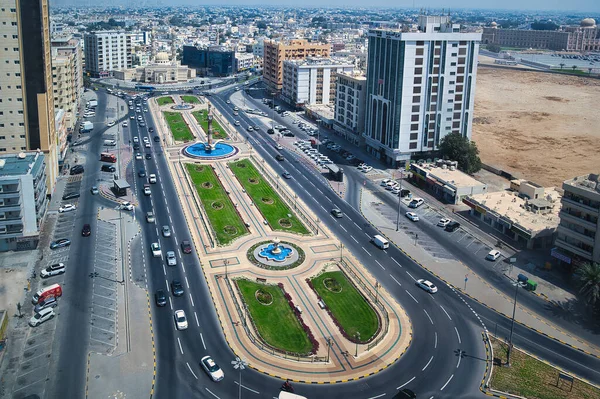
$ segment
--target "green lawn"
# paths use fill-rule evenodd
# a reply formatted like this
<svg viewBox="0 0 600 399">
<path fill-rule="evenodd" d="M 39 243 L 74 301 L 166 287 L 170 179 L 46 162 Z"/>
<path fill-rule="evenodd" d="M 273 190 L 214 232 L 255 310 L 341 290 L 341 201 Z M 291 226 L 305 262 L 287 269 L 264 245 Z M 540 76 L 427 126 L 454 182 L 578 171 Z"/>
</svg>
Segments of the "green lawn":
<svg viewBox="0 0 600 399">
<path fill-rule="evenodd" d="M 185 102 L 191 104 L 199 104 L 200 102 L 196 96 L 186 95 L 184 95 L 180 98 Z"/>
<path fill-rule="evenodd" d="M 195 139 L 189 127 L 186 122 L 185 122 L 181 113 L 173 112 L 163 112 L 164 115 L 173 136 L 176 141 L 191 141 Z"/>
<path fill-rule="evenodd" d="M 494 366 L 490 384 L 493 389 L 529 398 L 544 399 L 595 399 L 600 398 L 600 390 L 590 386 L 578 380 L 574 380 L 572 392 L 569 392 L 570 383 L 563 382 L 556 386 L 557 379 L 559 371 L 551 366 L 544 363 L 513 348 L 511 355 L 511 367 Z M 506 363 L 507 350 L 508 346 L 501 341 L 491 338 L 495 357 Z"/>
<path fill-rule="evenodd" d="M 207 116 L 208 110 L 201 110 L 192 112 L 193 115 L 202 128 L 207 135 L 208 133 L 208 123 Z M 227 133 L 225 131 L 213 117 L 212 125 L 213 129 L 213 138 L 218 139 L 224 139 L 228 137 Z"/>
<path fill-rule="evenodd" d="M 325 272 L 311 281 L 318 294 L 329 308 L 334 317 L 346 332 L 349 337 L 355 337 L 356 332 L 360 333 L 360 340 L 366 342 L 377 332 L 379 323 L 377 315 L 373 309 L 364 298 L 348 280 L 342 271 Z M 336 292 L 327 288 L 323 282 L 327 280 L 328 284 L 332 279 L 336 291 L 340 290 L 342 291 Z"/>
<path fill-rule="evenodd" d="M 302 327 L 296 316 L 291 309 L 281 290 L 278 286 L 262 284 L 247 280 L 237 279 L 236 282 L 252 317 L 254 324 L 263 340 L 270 345 L 279 349 L 290 352 L 302 354 L 310 353 L 312 346 L 307 334 Z M 264 305 L 257 300 L 255 294 L 258 289 L 268 292 L 272 297 L 272 303 L 269 305 Z"/>
<path fill-rule="evenodd" d="M 167 96 L 163 97 L 157 98 L 157 102 L 159 106 L 167 105 L 170 104 L 174 104 L 174 102 L 173 98 L 169 96 Z"/>
<path fill-rule="evenodd" d="M 216 234 L 218 242 L 223 245 L 229 243 L 235 239 L 245 234 L 247 230 L 240 216 L 236 211 L 234 206 L 211 167 L 202 165 L 186 164 L 187 169 L 191 179 L 198 193 L 208 218 Z"/>
<path fill-rule="evenodd" d="M 573 69 L 569 67 L 565 67 L 561 70 L 560 68 L 554 68 L 550 69 L 554 72 L 561 73 L 573 74 L 580 75 L 588 75 L 590 74 L 586 71 L 580 70 L 579 69 L 573 70 Z"/>
<path fill-rule="evenodd" d="M 254 201 L 255 205 L 266 219 L 273 230 L 290 232 L 301 234 L 309 234 L 307 229 L 273 189 L 264 179 L 249 160 L 241 160 L 241 161 L 229 163 L 230 168 L 244 188 Z"/>
</svg>

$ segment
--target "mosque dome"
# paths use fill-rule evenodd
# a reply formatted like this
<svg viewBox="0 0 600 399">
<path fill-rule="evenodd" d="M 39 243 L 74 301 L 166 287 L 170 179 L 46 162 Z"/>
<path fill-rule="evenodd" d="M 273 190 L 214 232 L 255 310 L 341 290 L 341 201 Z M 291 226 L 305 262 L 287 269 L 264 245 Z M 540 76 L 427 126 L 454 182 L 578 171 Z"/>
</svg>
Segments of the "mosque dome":
<svg viewBox="0 0 600 399">
<path fill-rule="evenodd" d="M 490 27 L 495 28 L 497 27 L 497 23 L 494 21 L 495 22 L 491 22 Z"/>
<path fill-rule="evenodd" d="M 157 63 L 168 63 L 169 61 L 169 57 L 168 53 L 164 52 L 160 52 L 156 54 L 155 61 Z"/>
<path fill-rule="evenodd" d="M 581 19 L 580 26 L 583 27 L 593 27 L 596 25 L 596 21 L 592 18 L 586 18 L 582 20 Z"/>
</svg>

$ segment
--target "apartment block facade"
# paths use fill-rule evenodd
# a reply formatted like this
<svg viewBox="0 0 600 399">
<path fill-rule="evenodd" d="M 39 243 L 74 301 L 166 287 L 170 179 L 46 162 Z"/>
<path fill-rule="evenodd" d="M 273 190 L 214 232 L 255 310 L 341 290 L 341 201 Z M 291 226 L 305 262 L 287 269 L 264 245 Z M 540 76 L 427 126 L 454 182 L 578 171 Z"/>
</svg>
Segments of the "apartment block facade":
<svg viewBox="0 0 600 399">
<path fill-rule="evenodd" d="M 591 174 L 564 181 L 562 187 L 564 191 L 561 210 L 559 214 L 560 220 L 555 241 L 555 247 L 552 251 L 552 256 L 566 263 L 576 267 L 586 262 L 600 262 L 600 178 L 598 174 Z"/>
<path fill-rule="evenodd" d="M 284 100 L 297 107 L 305 105 L 322 105 L 333 104 L 335 101 L 336 73 L 341 72 L 352 73 L 354 68 L 353 64 L 342 60 L 338 60 L 309 57 L 301 60 L 286 60 L 283 64 L 284 76 L 281 95 Z"/>
<path fill-rule="evenodd" d="M 45 216 L 48 203 L 47 195 L 48 191 L 46 184 L 46 167 L 44 154 L 41 151 L 15 154 L 0 154 L 0 252 L 15 250 L 35 249 L 39 240 L 40 227 Z"/>
<path fill-rule="evenodd" d="M 310 57 L 330 57 L 331 48 L 330 44 L 311 43 L 305 40 L 297 39 L 289 41 L 280 42 L 269 40 L 264 40 L 263 73 L 263 79 L 270 90 L 281 91 L 283 86 L 283 62 L 287 60 L 301 60 Z"/>
<path fill-rule="evenodd" d="M 361 74 L 341 72 L 337 74 L 335 107 L 334 112 L 334 123 L 333 128 L 339 135 L 355 145 L 361 145 L 364 140 L 362 136 L 364 132 L 365 109 L 366 99 L 366 76 Z"/>
<path fill-rule="evenodd" d="M 561 31 L 535 30 L 513 29 L 499 29 L 494 26 L 483 28 L 482 43 L 487 44 L 497 44 L 501 46 L 512 47 L 529 48 L 555 50 L 559 51 L 568 49 L 569 33 Z"/>
<path fill-rule="evenodd" d="M 69 132 L 73 131 L 77 120 L 77 111 L 79 110 L 84 90 L 83 79 L 83 53 L 80 40 L 74 38 L 70 36 L 52 37 L 51 45 L 53 60 L 53 75 L 55 111 L 64 110 L 65 114 L 64 118 L 66 127 Z"/>
<path fill-rule="evenodd" d="M 437 150 L 440 142 L 447 134 L 458 133 L 467 138 L 471 138 L 477 63 L 481 33 L 461 33 L 459 24 L 452 24 L 449 16 L 419 16 L 419 30 L 410 32 L 377 29 L 369 31 L 365 133 L 366 150 L 393 167 L 403 164 L 418 154 L 426 154 Z"/>
<path fill-rule="evenodd" d="M 52 192 L 58 175 L 58 163 L 54 117 L 54 104 L 49 27 L 48 0 L 0 0 L 0 35 L 2 42 L 0 49 L 0 130 L 0 155 L 40 150 L 44 153 L 47 166 L 45 175 L 48 192 Z"/>
<path fill-rule="evenodd" d="M 127 69 L 132 67 L 132 44 L 131 35 L 122 31 L 101 31 L 97 32 L 86 33 L 84 37 L 85 59 L 85 70 L 93 77 L 106 77 L 111 76 L 113 71 Z"/>
</svg>

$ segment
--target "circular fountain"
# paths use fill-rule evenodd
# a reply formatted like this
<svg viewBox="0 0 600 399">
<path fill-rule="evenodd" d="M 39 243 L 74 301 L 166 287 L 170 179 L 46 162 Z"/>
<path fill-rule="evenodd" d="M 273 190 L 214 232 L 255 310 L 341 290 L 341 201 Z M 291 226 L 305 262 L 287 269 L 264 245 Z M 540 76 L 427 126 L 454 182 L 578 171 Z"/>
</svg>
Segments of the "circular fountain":
<svg viewBox="0 0 600 399">
<path fill-rule="evenodd" d="M 250 259 L 258 266 L 270 269 L 286 269 L 297 266 L 304 260 L 304 252 L 299 248 L 291 243 L 283 242 L 280 239 L 276 238 L 270 242 L 262 242 L 252 247 L 249 253 Z"/>
<path fill-rule="evenodd" d="M 182 154 L 191 158 L 209 160 L 217 160 L 231 157 L 239 152 L 238 148 L 232 145 L 224 143 L 221 139 L 214 140 L 213 136 L 211 108 L 209 104 L 208 113 L 208 124 L 207 141 L 197 143 L 183 147 Z"/>
</svg>

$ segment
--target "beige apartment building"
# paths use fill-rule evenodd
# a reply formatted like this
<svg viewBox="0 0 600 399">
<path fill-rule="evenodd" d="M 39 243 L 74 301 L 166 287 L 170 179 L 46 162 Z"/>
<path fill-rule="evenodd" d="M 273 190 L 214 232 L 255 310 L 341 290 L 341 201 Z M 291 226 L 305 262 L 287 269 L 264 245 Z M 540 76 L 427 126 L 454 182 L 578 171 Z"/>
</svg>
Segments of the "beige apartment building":
<svg viewBox="0 0 600 399">
<path fill-rule="evenodd" d="M 53 62 L 53 73 L 54 93 L 55 111 L 64 110 L 64 123 L 68 132 L 73 132 L 77 120 L 77 113 L 80 107 L 81 99 L 84 91 L 83 78 L 83 62 L 82 58 L 83 54 L 80 41 L 70 36 L 53 37 L 51 43 Z"/>
<path fill-rule="evenodd" d="M 58 173 L 57 138 L 56 140 L 50 42 L 48 4 L 47 0 L 0 0 L 0 35 L 3 44 L 0 48 L 0 125 L 0 155 L 11 153 L 40 150 L 45 154 L 47 187 L 49 194 L 53 192 Z"/>
<path fill-rule="evenodd" d="M 330 57 L 331 46 L 329 44 L 311 43 L 306 40 L 300 39 L 296 39 L 283 42 L 279 42 L 268 40 L 264 40 L 263 79 L 271 90 L 281 91 L 283 84 L 283 62 L 287 60 L 301 60 L 310 57 Z"/>
</svg>

